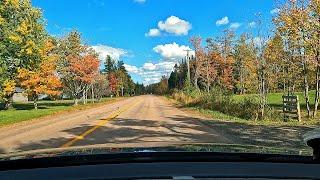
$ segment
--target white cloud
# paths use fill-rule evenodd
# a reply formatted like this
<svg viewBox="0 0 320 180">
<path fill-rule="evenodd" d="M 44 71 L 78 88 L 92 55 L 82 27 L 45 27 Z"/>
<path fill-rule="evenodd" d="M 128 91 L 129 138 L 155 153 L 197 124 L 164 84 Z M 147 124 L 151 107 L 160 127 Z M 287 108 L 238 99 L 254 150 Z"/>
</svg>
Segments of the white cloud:
<svg viewBox="0 0 320 180">
<path fill-rule="evenodd" d="M 155 28 L 156 29 L 150 29 L 148 33 L 145 34 L 145 36 L 152 37 L 160 36 L 161 34 L 160 30 Z"/>
<path fill-rule="evenodd" d="M 144 64 L 140 67 L 132 66 L 134 65 L 125 64 L 125 66 L 128 72 L 131 73 L 141 76 L 142 79 L 144 84 L 148 85 L 149 84 L 156 83 L 160 81 L 161 77 L 165 75 L 166 76 L 170 74 L 173 70 L 173 68 L 176 63 L 174 62 L 166 62 L 152 63 L 148 62 Z"/>
<path fill-rule="evenodd" d="M 192 49 L 188 46 L 181 45 L 181 46 L 174 42 L 175 43 L 169 44 L 159 45 L 153 48 L 153 50 L 157 53 L 158 53 L 162 56 L 165 61 L 175 61 L 175 62 L 179 61 L 186 56 L 186 51 L 184 50 L 190 50 Z M 190 52 L 193 53 L 194 55 L 194 52 Z"/>
<path fill-rule="evenodd" d="M 164 21 L 159 21 L 158 24 L 158 28 L 154 28 L 149 30 L 149 32 L 144 35 L 148 36 L 152 36 L 152 37 L 161 35 L 161 31 L 162 32 L 178 36 L 187 35 L 192 28 L 192 24 L 187 21 L 183 20 L 178 17 L 174 16 L 170 16 Z"/>
<path fill-rule="evenodd" d="M 227 16 L 225 17 L 224 17 L 221 19 L 216 21 L 216 24 L 217 26 L 226 25 L 229 23 L 229 20 Z"/>
<path fill-rule="evenodd" d="M 135 3 L 144 4 L 146 1 L 147 0 L 134 0 Z"/>
<path fill-rule="evenodd" d="M 275 14 L 279 13 L 280 9 L 276 8 L 274 10 L 273 8 L 270 12 L 271 14 Z"/>
<path fill-rule="evenodd" d="M 155 65 L 152 63 L 146 63 L 143 65 L 143 69 L 152 71 L 156 69 L 157 68 L 156 65 Z"/>
<path fill-rule="evenodd" d="M 137 67 L 132 65 L 126 64 L 124 64 L 125 69 L 130 73 L 136 73 L 136 74 L 140 72 L 140 69 Z"/>
<path fill-rule="evenodd" d="M 161 72 L 162 73 L 161 77 L 163 75 L 171 75 L 169 74 L 173 71 L 174 65 L 178 63 L 179 62 L 161 62 L 157 64 L 156 63 L 157 70 Z"/>
<path fill-rule="evenodd" d="M 143 82 L 146 86 L 147 85 L 155 83 L 160 82 L 161 78 L 162 77 L 157 77 L 151 78 L 147 77 L 149 78 L 145 78 Z"/>
<path fill-rule="evenodd" d="M 256 26 L 256 22 L 252 21 L 254 22 L 251 22 L 247 25 L 251 28 L 255 28 Z"/>
<path fill-rule="evenodd" d="M 161 77 L 162 73 L 158 71 L 152 70 L 154 71 L 142 71 L 138 74 L 145 78 L 150 77 Z"/>
<path fill-rule="evenodd" d="M 236 22 L 235 23 L 231 23 L 230 28 L 230 29 L 234 30 L 238 29 L 241 25 L 240 23 Z"/>
<path fill-rule="evenodd" d="M 193 29 L 192 28 L 192 24 L 187 21 L 181 19 L 175 16 L 171 16 L 167 18 L 166 21 L 160 21 L 158 24 L 158 28 L 161 30 L 171 34 L 178 35 L 188 35 L 189 30 Z"/>
<path fill-rule="evenodd" d="M 119 60 L 121 56 L 125 56 L 127 53 L 127 51 L 123 49 L 111 47 L 106 45 L 99 44 L 95 46 L 91 46 L 91 48 L 95 50 L 99 55 L 99 59 L 100 59 L 102 63 L 104 62 L 108 54 L 109 55 L 112 56 L 110 57 L 117 61 L 118 60 Z"/>
</svg>

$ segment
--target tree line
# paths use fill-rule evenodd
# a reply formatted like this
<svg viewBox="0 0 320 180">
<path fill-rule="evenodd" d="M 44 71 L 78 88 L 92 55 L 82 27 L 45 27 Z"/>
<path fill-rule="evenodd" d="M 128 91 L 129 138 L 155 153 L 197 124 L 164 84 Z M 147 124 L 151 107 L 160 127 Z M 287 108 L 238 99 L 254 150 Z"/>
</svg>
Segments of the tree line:
<svg viewBox="0 0 320 180">
<path fill-rule="evenodd" d="M 259 116 L 263 119 L 267 103 L 267 94 L 271 92 L 282 92 L 285 94 L 293 94 L 298 91 L 303 91 L 308 117 L 316 116 L 318 110 L 320 95 L 320 0 L 288 0 L 281 3 L 278 8 L 279 12 L 273 17 L 273 24 L 274 28 L 270 30 L 266 29 L 264 24 L 260 15 L 258 14 L 255 23 L 256 34 L 246 32 L 237 36 L 234 31 L 228 29 L 223 32 L 223 35 L 211 38 L 204 39 L 199 36 L 190 38 L 190 42 L 195 50 L 195 56 L 190 56 L 175 66 L 173 71 L 169 77 L 163 77 L 160 83 L 152 85 L 154 91 L 161 94 L 170 92 L 174 89 L 182 90 L 188 88 L 203 92 L 210 92 L 213 90 L 222 90 L 230 94 L 259 94 Z M 312 108 L 310 102 L 310 89 L 315 90 L 315 102 Z"/>
<path fill-rule="evenodd" d="M 89 98 L 98 100 L 105 96 L 116 96 L 135 95 L 136 85 L 126 70 L 123 61 L 119 60 L 118 63 L 109 56 L 106 59 L 104 70 L 100 70 L 100 61 L 97 53 L 82 41 L 80 32 L 74 31 L 70 32 L 67 36 L 59 38 L 53 37 L 48 34 L 45 29 L 45 21 L 43 18 L 41 10 L 32 6 L 30 0 L 2 0 L 0 3 L 0 99 L 3 103 L 3 109 L 8 109 L 13 107 L 13 97 L 17 87 L 21 87 L 30 100 L 34 101 L 34 107 L 37 108 L 37 102 L 40 95 L 47 95 L 52 99 L 62 98 L 66 97 L 74 100 L 76 106 L 81 98 L 85 104 Z M 137 83 L 138 93 L 142 93 L 141 85 Z"/>
</svg>

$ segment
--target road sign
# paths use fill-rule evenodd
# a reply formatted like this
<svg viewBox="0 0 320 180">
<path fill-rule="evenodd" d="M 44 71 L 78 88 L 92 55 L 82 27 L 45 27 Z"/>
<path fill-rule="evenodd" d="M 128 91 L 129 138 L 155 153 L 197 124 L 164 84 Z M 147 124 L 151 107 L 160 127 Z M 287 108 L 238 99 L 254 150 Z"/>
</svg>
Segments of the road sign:
<svg viewBox="0 0 320 180">
<path fill-rule="evenodd" d="M 283 109 L 284 119 L 286 120 L 290 118 L 294 118 L 299 120 L 300 123 L 301 119 L 301 114 L 300 110 L 299 97 L 296 95 L 284 95 L 283 97 L 282 95 L 283 101 Z"/>
</svg>

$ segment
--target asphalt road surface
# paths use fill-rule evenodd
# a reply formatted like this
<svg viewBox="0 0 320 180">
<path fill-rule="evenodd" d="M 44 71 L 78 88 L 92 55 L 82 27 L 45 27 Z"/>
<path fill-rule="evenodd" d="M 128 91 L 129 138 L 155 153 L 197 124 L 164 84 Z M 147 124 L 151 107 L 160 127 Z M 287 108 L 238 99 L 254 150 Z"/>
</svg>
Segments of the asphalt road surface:
<svg viewBox="0 0 320 180">
<path fill-rule="evenodd" d="M 212 127 L 206 125 L 172 105 L 164 98 L 150 95 L 134 97 L 86 110 L 73 112 L 39 120 L 33 122 L 18 124 L 13 127 L 0 128 L 0 154 L 32 150 L 51 148 L 65 148 L 79 146 L 106 145 L 111 147 L 115 146 L 122 147 L 147 147 L 162 146 L 183 143 L 233 143 L 231 140 L 219 133 Z"/>
</svg>

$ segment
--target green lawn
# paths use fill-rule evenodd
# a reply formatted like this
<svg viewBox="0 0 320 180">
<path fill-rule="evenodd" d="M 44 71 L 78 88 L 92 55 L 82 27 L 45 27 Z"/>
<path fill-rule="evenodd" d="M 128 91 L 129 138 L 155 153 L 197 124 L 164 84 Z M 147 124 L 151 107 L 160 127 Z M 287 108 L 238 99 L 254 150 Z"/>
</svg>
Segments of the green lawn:
<svg viewBox="0 0 320 180">
<path fill-rule="evenodd" d="M 280 108 L 282 108 L 282 97 L 283 93 L 269 93 L 267 97 L 268 101 L 268 104 L 273 107 Z M 301 108 L 302 109 L 306 109 L 306 105 L 304 97 L 304 93 L 303 92 L 299 92 L 295 94 L 299 96 L 299 100 Z M 309 94 L 310 102 L 312 108 L 314 104 L 315 92 L 316 91 L 310 91 Z M 235 95 L 234 98 L 236 100 L 240 100 L 246 97 L 255 96 L 257 95 Z"/>
<path fill-rule="evenodd" d="M 101 105 L 102 103 L 114 101 L 116 99 L 114 98 L 106 98 L 101 100 L 101 102 L 97 103 L 90 103 L 90 101 L 85 105 L 73 106 L 73 101 L 71 100 L 48 101 L 39 101 L 37 110 L 34 109 L 33 104 L 32 102 L 24 103 L 14 103 L 14 109 L 0 111 L 0 127 L 3 126 L 20 122 L 38 118 L 49 115 L 55 114 L 60 112 L 72 110 L 83 109 Z"/>
<path fill-rule="evenodd" d="M 299 96 L 299 101 L 301 109 L 302 119 L 302 123 L 299 124 L 319 124 L 320 115 L 318 112 L 317 117 L 313 118 L 307 118 L 306 104 L 305 101 L 304 94 L 305 93 L 301 92 L 294 93 Z M 282 97 L 283 93 L 269 93 L 267 97 L 268 103 L 268 105 L 282 112 Z M 309 91 L 310 104 L 311 108 L 311 114 L 313 111 L 314 106 L 315 90 L 311 90 L 313 91 Z M 235 95 L 234 98 L 236 100 L 240 100 L 246 97 L 255 96 L 257 95 Z M 296 124 L 294 120 L 293 122 L 295 124 Z"/>
</svg>

